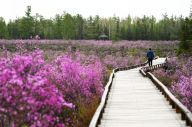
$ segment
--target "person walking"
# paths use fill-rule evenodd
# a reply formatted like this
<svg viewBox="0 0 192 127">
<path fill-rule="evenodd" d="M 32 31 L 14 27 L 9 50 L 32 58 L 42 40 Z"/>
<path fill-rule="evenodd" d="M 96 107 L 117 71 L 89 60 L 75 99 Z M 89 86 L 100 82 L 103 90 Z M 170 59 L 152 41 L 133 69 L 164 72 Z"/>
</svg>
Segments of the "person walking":
<svg viewBox="0 0 192 127">
<path fill-rule="evenodd" d="M 152 50 L 151 49 L 150 47 L 147 53 L 147 57 L 149 66 L 152 66 L 152 62 L 154 58 L 154 54 Z"/>
</svg>

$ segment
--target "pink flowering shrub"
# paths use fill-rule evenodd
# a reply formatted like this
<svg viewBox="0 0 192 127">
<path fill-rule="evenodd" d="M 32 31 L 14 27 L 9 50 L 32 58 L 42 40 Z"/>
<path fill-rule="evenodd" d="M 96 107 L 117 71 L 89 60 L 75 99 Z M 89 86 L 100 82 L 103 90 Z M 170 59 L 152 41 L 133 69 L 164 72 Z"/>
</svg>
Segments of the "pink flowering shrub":
<svg viewBox="0 0 192 127">
<path fill-rule="evenodd" d="M 173 94 L 191 111 L 192 111 L 192 58 L 186 58 L 184 57 L 179 59 L 175 57 L 170 59 L 169 58 L 166 70 L 161 69 L 154 71 L 154 74 L 166 85 L 168 85 L 168 87 Z"/>
<path fill-rule="evenodd" d="M 16 54 L 11 57 L 7 58 L 1 58 L 0 61 L 0 115 L 0 122 L 1 126 L 8 126 L 17 127 L 21 126 L 42 127 L 47 127 L 52 126 L 59 127 L 70 126 L 73 122 L 72 117 L 79 108 L 79 102 L 81 97 L 83 103 L 87 104 L 91 102 L 91 98 L 96 96 L 99 98 L 101 95 L 103 90 L 102 79 L 102 74 L 101 76 L 102 69 L 101 65 L 99 61 L 87 65 L 83 65 L 79 62 L 69 56 L 63 56 L 59 57 L 54 61 L 50 63 L 46 63 L 43 58 L 42 51 L 38 50 L 33 52 L 20 55 Z"/>
<path fill-rule="evenodd" d="M 68 101 L 72 102 L 76 101 L 79 97 L 84 98 L 88 101 L 91 97 L 96 95 L 101 96 L 102 92 L 103 92 L 102 77 L 102 66 L 100 62 L 98 61 L 94 61 L 90 64 L 83 65 L 80 61 L 76 60 L 77 58 L 72 59 L 71 56 L 66 55 L 64 56 L 58 57 L 55 61 L 50 64 L 46 73 L 48 74 L 47 76 L 53 83 L 57 85 L 57 86 L 62 92 L 64 96 Z"/>
<path fill-rule="evenodd" d="M 177 81 L 173 86 L 172 84 L 171 90 L 181 101 L 191 112 L 192 110 L 192 76 L 189 77 L 183 76 L 182 75 L 179 79 L 178 83 Z"/>
<path fill-rule="evenodd" d="M 177 77 L 178 75 L 178 80 L 177 82 L 173 82 L 173 84 L 171 88 L 170 88 L 171 90 L 181 101 L 191 112 L 192 110 L 192 58 L 189 58 L 185 60 L 182 60 L 182 65 L 180 70 L 179 71 L 181 72 L 176 71 Z"/>
</svg>

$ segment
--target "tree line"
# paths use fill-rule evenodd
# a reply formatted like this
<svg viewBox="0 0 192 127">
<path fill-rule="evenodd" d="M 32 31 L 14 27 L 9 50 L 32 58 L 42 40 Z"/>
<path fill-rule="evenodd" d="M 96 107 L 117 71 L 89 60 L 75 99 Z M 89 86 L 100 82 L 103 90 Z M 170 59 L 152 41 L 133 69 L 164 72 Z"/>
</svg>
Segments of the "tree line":
<svg viewBox="0 0 192 127">
<path fill-rule="evenodd" d="M 180 35 L 179 51 L 179 55 L 181 53 L 185 53 L 190 55 L 191 57 L 192 53 L 192 18 L 191 16 L 186 18 L 185 19 L 183 23 L 182 23 Z"/>
<path fill-rule="evenodd" d="M 98 39 L 100 35 L 107 35 L 109 40 L 178 40 L 180 36 L 180 33 L 184 19 L 183 17 L 173 17 L 175 16 L 170 17 L 166 14 L 164 14 L 162 20 L 157 20 L 154 16 L 148 17 L 150 16 L 143 16 L 142 18 L 138 17 L 132 18 L 130 15 L 125 18 L 121 19 L 119 17 L 115 16 L 107 18 L 103 18 L 97 15 L 96 16 L 92 16 L 85 18 L 78 14 L 74 16 L 70 14 L 65 12 L 61 15 L 57 14 L 54 18 L 46 19 L 41 15 L 37 13 L 33 17 L 31 14 L 31 8 L 32 7 L 28 6 L 25 13 L 25 16 L 18 18 L 14 20 L 10 20 L 7 24 L 1 16 L 0 18 L 0 39 L 29 39 L 35 35 L 39 35 L 41 39 L 77 39 L 75 40 L 82 39 Z"/>
</svg>

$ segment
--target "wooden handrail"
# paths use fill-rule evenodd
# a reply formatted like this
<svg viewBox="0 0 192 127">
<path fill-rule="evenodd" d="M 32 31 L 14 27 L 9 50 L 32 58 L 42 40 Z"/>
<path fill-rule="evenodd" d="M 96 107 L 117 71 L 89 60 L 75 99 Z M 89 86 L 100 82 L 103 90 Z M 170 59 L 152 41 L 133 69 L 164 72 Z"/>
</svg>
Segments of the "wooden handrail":
<svg viewBox="0 0 192 127">
<path fill-rule="evenodd" d="M 106 86 L 105 85 L 105 89 L 101 99 L 101 101 L 92 119 L 89 125 L 89 127 L 96 127 L 99 123 L 102 116 L 103 111 L 104 113 L 104 108 L 106 104 L 106 100 L 107 100 L 110 89 L 113 81 L 115 71 L 114 73 L 114 69 L 110 76 L 109 80 Z"/>
<path fill-rule="evenodd" d="M 111 87 L 113 83 L 113 80 L 115 76 L 115 73 L 119 71 L 132 69 L 137 67 L 144 66 L 148 63 L 146 61 L 145 63 L 137 65 L 127 67 L 119 68 L 114 69 L 111 74 L 108 82 L 106 86 L 105 87 L 104 93 L 103 94 L 99 105 L 89 125 L 89 127 L 97 127 L 100 122 L 100 121 L 102 117 L 103 111 L 104 113 L 104 108 L 105 108 L 108 97 Z"/>
<path fill-rule="evenodd" d="M 166 66 L 166 63 L 161 63 L 163 64 L 152 65 L 154 66 L 143 67 L 142 70 L 144 70 L 146 72 L 151 71 L 158 68 Z"/>
<path fill-rule="evenodd" d="M 181 119 L 186 121 L 186 125 L 192 127 L 192 114 L 178 99 L 170 92 L 166 86 L 162 83 L 150 72 L 148 71 L 164 66 L 164 64 L 163 64 L 153 67 L 148 68 L 146 67 L 140 69 L 140 73 L 144 76 L 146 76 L 152 80 L 152 81 L 156 86 L 163 94 L 172 106 L 172 108 L 175 108 L 177 113 L 181 113 Z"/>
</svg>

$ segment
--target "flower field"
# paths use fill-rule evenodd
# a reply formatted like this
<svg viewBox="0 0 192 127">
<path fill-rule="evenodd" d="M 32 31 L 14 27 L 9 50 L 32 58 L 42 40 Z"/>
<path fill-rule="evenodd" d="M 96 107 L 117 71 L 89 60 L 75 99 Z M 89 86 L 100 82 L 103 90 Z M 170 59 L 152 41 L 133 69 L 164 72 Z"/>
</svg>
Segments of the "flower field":
<svg viewBox="0 0 192 127">
<path fill-rule="evenodd" d="M 0 54 L 0 120 L 0 126 L 21 127 L 73 127 L 83 127 L 88 125 L 96 109 L 103 92 L 111 70 L 117 67 L 123 67 L 141 63 L 147 60 L 145 59 L 146 52 L 149 47 L 153 49 L 156 55 L 161 57 L 170 56 L 174 56 L 178 42 L 174 41 L 123 41 L 117 42 L 107 41 L 81 40 L 77 41 L 49 40 L 0 40 L 0 45 L 1 49 Z M 190 107 L 191 101 L 191 94 L 188 90 L 192 91 L 191 88 L 191 71 L 189 69 L 191 66 L 191 58 L 185 66 L 181 66 L 183 71 L 177 72 L 176 76 L 172 75 L 178 82 L 170 87 L 170 88 L 175 94 L 181 98 L 183 103 Z M 178 69 L 171 63 L 171 70 Z M 180 72 L 182 76 L 177 77 Z"/>
<path fill-rule="evenodd" d="M 169 59 L 168 62 L 168 66 L 165 71 L 164 69 L 156 70 L 154 73 L 169 89 L 191 112 L 192 110 L 192 58 L 189 56 L 182 56 L 178 57 L 174 57 Z"/>
</svg>

